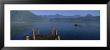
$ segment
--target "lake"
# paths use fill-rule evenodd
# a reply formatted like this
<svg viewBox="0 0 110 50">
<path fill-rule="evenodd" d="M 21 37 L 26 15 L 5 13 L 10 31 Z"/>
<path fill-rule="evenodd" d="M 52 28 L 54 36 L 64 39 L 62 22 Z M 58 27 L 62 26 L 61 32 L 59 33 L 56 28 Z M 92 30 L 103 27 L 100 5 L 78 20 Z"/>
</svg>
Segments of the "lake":
<svg viewBox="0 0 110 50">
<path fill-rule="evenodd" d="M 54 25 L 56 27 L 58 31 L 58 35 L 60 35 L 61 40 L 100 40 L 100 23 L 98 22 L 91 22 L 83 23 L 85 22 L 81 23 L 76 23 L 79 25 L 77 26 L 76 27 L 74 21 L 73 23 L 71 22 L 36 22 L 30 23 L 26 22 L 28 23 L 22 22 L 12 22 L 11 27 L 11 40 L 24 40 L 24 36 L 28 35 L 32 36 L 32 31 L 33 27 L 34 29 L 38 28 L 40 30 L 40 34 L 44 34 L 45 35 L 51 34 L 52 28 Z"/>
</svg>

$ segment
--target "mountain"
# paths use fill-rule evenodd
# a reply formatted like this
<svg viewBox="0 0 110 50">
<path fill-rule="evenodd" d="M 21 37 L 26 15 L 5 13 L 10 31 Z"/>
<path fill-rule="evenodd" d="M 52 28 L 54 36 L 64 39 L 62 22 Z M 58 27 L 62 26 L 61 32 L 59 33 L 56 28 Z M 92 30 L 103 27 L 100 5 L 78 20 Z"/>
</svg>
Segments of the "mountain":
<svg viewBox="0 0 110 50">
<path fill-rule="evenodd" d="M 40 16 L 38 16 L 34 14 L 29 11 L 19 11 L 21 10 L 17 11 L 18 10 L 14 11 L 16 10 L 13 11 L 12 9 L 11 14 L 11 20 L 14 21 L 22 21 L 20 22 L 24 21 L 24 22 L 28 21 L 26 22 L 30 21 L 39 20 L 43 18 Z"/>
<path fill-rule="evenodd" d="M 81 17 L 83 16 L 77 15 L 72 15 L 70 16 L 66 15 L 56 14 L 54 15 L 41 15 L 39 16 L 50 18 L 74 18 Z"/>
<path fill-rule="evenodd" d="M 83 16 L 77 17 L 71 18 L 73 17 L 69 18 L 71 17 L 65 18 L 54 18 L 50 19 L 50 21 L 55 22 L 74 22 L 78 21 L 83 22 L 100 22 L 100 16 L 94 16 L 86 15 L 88 16 L 85 16 L 81 17 Z"/>
<path fill-rule="evenodd" d="M 93 17 L 93 15 L 89 14 L 88 14 L 84 17 Z"/>
<path fill-rule="evenodd" d="M 15 10 L 17 11 L 13 10 L 11 12 L 11 21 L 14 22 L 38 22 L 36 21 L 40 22 L 38 21 L 42 22 L 40 21 L 44 22 L 42 21 L 56 22 L 74 22 L 78 21 L 83 22 L 99 22 L 100 20 L 100 16 L 94 16 L 90 14 L 88 14 L 85 16 L 76 15 L 70 16 L 66 16 L 58 14 L 52 15 L 38 15 L 34 14 L 30 11 L 22 11 L 18 10 L 20 11 Z"/>
</svg>

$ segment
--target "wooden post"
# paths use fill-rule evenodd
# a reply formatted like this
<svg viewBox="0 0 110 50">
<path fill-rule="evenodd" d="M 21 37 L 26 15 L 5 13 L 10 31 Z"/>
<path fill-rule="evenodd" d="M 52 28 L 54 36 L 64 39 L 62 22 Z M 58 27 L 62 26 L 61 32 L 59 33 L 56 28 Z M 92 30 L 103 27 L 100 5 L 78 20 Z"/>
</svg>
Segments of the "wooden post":
<svg viewBox="0 0 110 50">
<path fill-rule="evenodd" d="M 38 36 L 40 33 L 38 28 L 37 31 Z"/>
<path fill-rule="evenodd" d="M 60 40 L 60 36 L 58 36 L 58 40 Z"/>
<path fill-rule="evenodd" d="M 51 30 L 52 35 L 54 35 L 54 28 L 52 28 L 52 32 Z"/>
<path fill-rule="evenodd" d="M 58 31 L 56 29 L 55 35 L 57 36 L 58 35 Z"/>
<path fill-rule="evenodd" d="M 33 40 L 35 40 L 35 35 L 34 28 L 32 33 L 33 35 Z"/>
<path fill-rule="evenodd" d="M 29 36 L 26 36 L 26 40 L 29 40 Z"/>
</svg>

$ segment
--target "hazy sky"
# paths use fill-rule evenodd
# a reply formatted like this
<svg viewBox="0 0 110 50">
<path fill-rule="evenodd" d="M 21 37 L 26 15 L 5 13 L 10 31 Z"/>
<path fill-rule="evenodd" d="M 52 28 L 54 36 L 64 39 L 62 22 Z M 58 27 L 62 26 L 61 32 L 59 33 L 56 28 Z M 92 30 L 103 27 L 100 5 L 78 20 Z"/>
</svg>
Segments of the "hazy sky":
<svg viewBox="0 0 110 50">
<path fill-rule="evenodd" d="M 38 15 L 53 15 L 58 14 L 65 15 L 69 16 L 68 15 L 70 16 L 73 15 L 79 15 L 84 16 L 88 14 L 90 14 L 96 16 L 100 16 L 100 10 L 32 10 L 31 12 Z"/>
</svg>

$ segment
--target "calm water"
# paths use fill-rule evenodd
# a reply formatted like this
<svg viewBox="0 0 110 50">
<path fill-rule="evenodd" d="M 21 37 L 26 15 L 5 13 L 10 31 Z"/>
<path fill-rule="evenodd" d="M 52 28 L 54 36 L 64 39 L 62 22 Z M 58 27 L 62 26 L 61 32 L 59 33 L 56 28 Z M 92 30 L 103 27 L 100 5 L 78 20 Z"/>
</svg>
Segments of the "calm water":
<svg viewBox="0 0 110 50">
<path fill-rule="evenodd" d="M 59 36 L 60 35 L 61 40 L 100 40 L 100 24 L 95 22 L 96 23 L 91 22 L 93 23 L 78 23 L 79 25 L 78 26 L 74 26 L 75 23 L 61 22 L 51 23 L 53 22 L 39 22 L 27 23 L 23 23 L 15 22 L 10 26 L 12 27 L 11 31 L 12 35 L 11 33 L 11 39 L 14 40 L 24 40 L 24 36 L 26 35 L 30 35 L 31 36 L 32 35 L 31 31 L 32 33 L 32 28 L 39 28 L 40 32 L 40 34 L 45 34 L 46 35 L 51 34 L 51 30 L 53 26 L 57 26 L 56 27 L 58 31 Z"/>
</svg>

